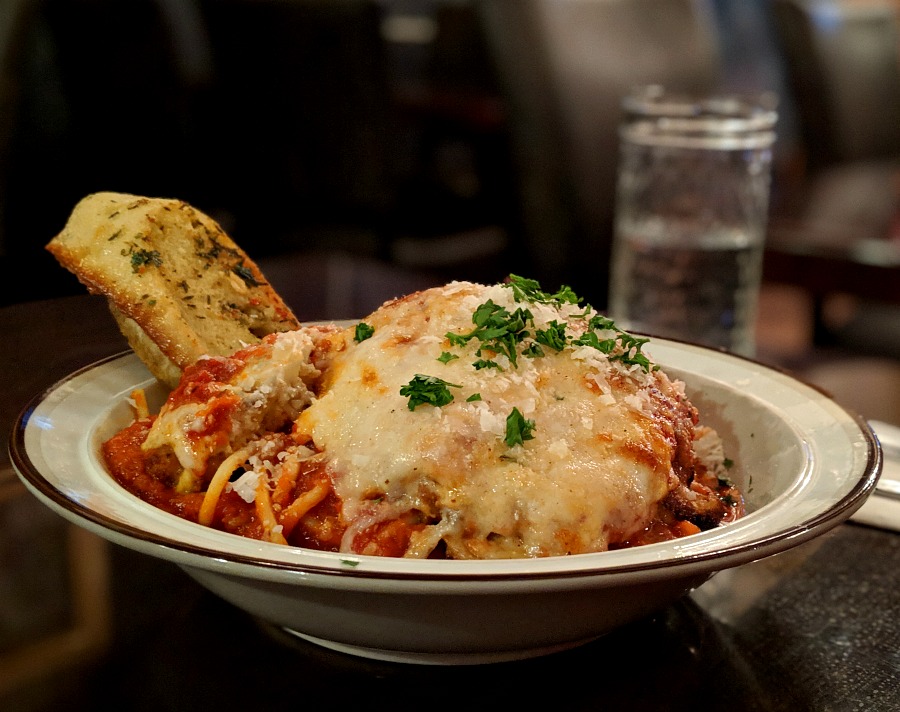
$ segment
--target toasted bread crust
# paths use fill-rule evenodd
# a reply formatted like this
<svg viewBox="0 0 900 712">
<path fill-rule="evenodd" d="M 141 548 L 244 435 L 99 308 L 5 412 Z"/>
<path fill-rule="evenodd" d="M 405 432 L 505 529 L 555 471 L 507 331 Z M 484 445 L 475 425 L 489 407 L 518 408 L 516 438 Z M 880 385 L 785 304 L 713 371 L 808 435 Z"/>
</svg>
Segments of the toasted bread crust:
<svg viewBox="0 0 900 712">
<path fill-rule="evenodd" d="M 266 280 L 256 265 L 213 219 L 183 201 L 105 192 L 86 196 L 75 207 L 64 229 L 46 245 L 49 252 L 93 293 L 104 295 L 116 320 L 129 343 L 156 377 L 174 387 L 183 368 L 205 355 L 226 355 L 271 333 L 299 328 L 298 319 Z"/>
<path fill-rule="evenodd" d="M 113 303 L 109 302 L 108 306 L 120 330 L 136 354 L 156 378 L 173 389 L 180 381 L 182 370 L 171 361 L 148 336 L 135 321 L 127 317 L 115 307 Z"/>
</svg>

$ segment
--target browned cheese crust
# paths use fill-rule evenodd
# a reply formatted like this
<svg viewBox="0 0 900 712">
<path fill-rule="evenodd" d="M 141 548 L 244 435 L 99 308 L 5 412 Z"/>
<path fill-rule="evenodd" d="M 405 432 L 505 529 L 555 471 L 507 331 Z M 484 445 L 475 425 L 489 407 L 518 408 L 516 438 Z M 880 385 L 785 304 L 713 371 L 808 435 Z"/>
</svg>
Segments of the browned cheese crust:
<svg viewBox="0 0 900 712">
<path fill-rule="evenodd" d="M 244 345 L 254 343 L 267 334 L 299 328 L 299 321 L 264 277 L 257 265 L 244 253 L 213 219 L 183 201 L 105 192 L 88 195 L 77 204 L 63 229 L 47 246 L 48 251 L 92 293 L 106 296 L 112 313 L 128 342 L 156 377 L 171 387 L 176 385 L 183 369 L 204 355 L 228 355 Z"/>
</svg>

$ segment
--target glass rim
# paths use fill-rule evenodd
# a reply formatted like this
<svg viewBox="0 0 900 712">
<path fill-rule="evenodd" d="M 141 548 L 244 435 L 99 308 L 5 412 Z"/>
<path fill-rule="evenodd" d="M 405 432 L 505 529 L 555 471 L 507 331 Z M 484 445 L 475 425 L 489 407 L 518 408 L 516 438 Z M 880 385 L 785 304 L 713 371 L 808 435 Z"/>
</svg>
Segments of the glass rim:
<svg viewBox="0 0 900 712">
<path fill-rule="evenodd" d="M 745 137 L 756 132 L 763 134 L 772 134 L 778 117 L 777 108 L 777 98 L 773 92 L 763 92 L 755 95 L 726 93 L 699 96 L 669 91 L 658 85 L 649 85 L 635 88 L 621 101 L 626 115 L 623 124 L 626 129 L 633 128 L 648 137 L 652 134 L 701 138 Z"/>
<path fill-rule="evenodd" d="M 687 148 L 725 150 L 763 149 L 771 147 L 775 143 L 776 135 L 773 130 L 762 130 L 758 129 L 746 130 L 717 131 L 703 130 L 694 125 L 692 131 L 673 130 L 671 126 L 662 129 L 657 123 L 647 121 L 621 126 L 620 131 L 620 139 L 633 144 L 660 146 L 676 148 Z"/>
</svg>

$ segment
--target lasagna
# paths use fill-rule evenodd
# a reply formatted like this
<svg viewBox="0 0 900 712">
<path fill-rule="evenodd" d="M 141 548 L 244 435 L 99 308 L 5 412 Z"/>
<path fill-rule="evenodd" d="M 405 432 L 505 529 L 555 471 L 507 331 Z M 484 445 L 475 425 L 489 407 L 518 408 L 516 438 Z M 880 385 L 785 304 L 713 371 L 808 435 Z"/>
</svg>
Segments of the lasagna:
<svg viewBox="0 0 900 712">
<path fill-rule="evenodd" d="M 680 381 L 668 377 L 645 350 L 647 340 L 624 332 L 565 288 L 547 294 L 536 282 L 513 275 L 500 285 L 454 282 L 391 301 L 349 328 L 315 325 L 272 335 L 227 357 L 203 357 L 187 369 L 158 414 L 143 413 L 103 445 L 107 466 L 119 482 L 138 496 L 177 515 L 237 534 L 290 545 L 365 555 L 470 559 L 543 557 L 605 551 L 687 535 L 732 521 L 743 514 L 741 494 L 727 477 L 727 460 L 717 433 L 702 424 Z"/>
</svg>

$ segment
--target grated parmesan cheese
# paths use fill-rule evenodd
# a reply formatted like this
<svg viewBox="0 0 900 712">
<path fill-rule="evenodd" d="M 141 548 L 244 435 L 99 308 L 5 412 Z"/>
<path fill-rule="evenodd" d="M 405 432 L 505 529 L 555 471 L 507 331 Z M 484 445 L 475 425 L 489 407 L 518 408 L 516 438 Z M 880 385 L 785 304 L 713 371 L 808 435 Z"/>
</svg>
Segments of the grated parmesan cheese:
<svg viewBox="0 0 900 712">
<path fill-rule="evenodd" d="M 241 497 L 245 502 L 252 503 L 255 499 L 257 487 L 262 474 L 254 470 L 249 470 L 233 481 L 226 484 L 225 491 L 233 491 Z"/>
</svg>

